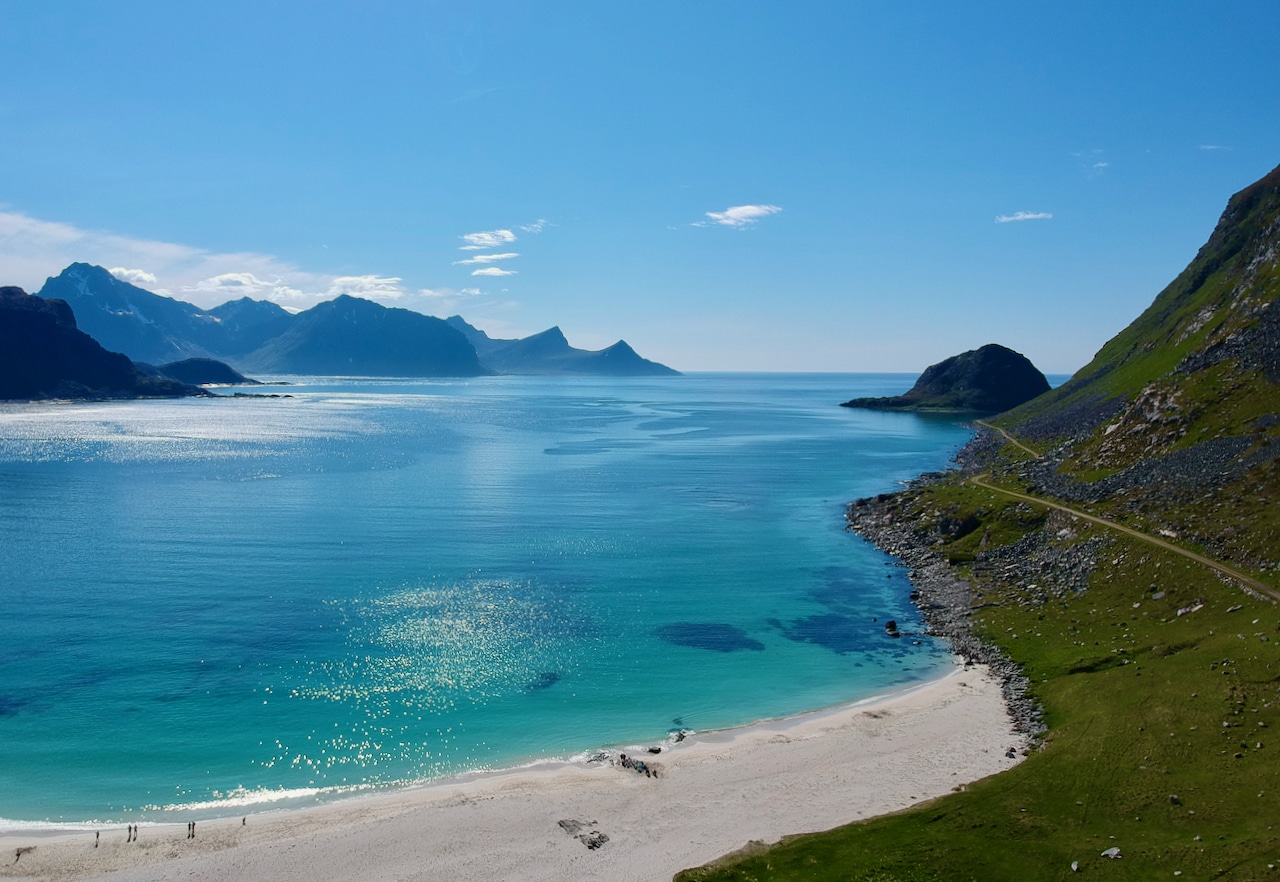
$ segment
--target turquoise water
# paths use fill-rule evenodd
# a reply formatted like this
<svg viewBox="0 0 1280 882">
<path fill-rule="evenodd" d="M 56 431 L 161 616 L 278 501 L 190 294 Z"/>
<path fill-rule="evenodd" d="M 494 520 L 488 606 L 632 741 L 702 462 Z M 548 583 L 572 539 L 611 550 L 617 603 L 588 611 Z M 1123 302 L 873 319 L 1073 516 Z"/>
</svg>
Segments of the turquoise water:
<svg viewBox="0 0 1280 882">
<path fill-rule="evenodd" d="M 826 707 L 934 676 L 949 661 L 938 641 L 885 638 L 886 618 L 910 631 L 918 622 L 902 569 L 843 528 L 843 504 L 943 465 L 970 433 L 952 420 L 835 407 L 848 397 L 901 392 L 913 379 L 899 375 L 695 375 L 651 380 L 492 378 L 462 381 L 299 380 L 287 398 L 0 406 L 0 761 L 0 818 L 13 822 L 152 821 L 304 803 L 350 792 L 663 738 L 673 729 L 711 730 Z"/>
</svg>

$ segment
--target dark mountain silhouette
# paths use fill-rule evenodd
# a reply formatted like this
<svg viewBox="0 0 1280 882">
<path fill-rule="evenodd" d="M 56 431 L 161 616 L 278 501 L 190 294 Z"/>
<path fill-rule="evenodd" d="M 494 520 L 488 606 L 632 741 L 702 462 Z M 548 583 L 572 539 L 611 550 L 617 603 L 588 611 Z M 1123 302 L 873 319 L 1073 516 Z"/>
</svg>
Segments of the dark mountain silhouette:
<svg viewBox="0 0 1280 882">
<path fill-rule="evenodd" d="M 989 344 L 949 358 L 926 369 L 912 388 L 905 395 L 879 398 L 860 398 L 845 402 L 842 406 L 883 410 L 920 410 L 998 413 L 1022 404 L 1050 390 L 1047 379 L 1025 356 L 998 344 Z"/>
<path fill-rule="evenodd" d="M 286 332 L 238 361 L 246 369 L 257 372 L 321 375 L 418 377 L 435 376 L 477 376 L 490 373 L 478 360 L 475 349 L 460 332 L 439 319 L 403 309 L 387 308 L 366 300 L 343 295 L 295 316 Z"/>
<path fill-rule="evenodd" d="M 259 301 L 244 297 L 208 310 L 207 314 L 218 320 L 220 338 L 209 347 L 226 358 L 235 358 L 256 350 L 287 331 L 295 316 L 271 301 Z"/>
<path fill-rule="evenodd" d="M 135 360 L 157 364 L 194 356 L 210 356 L 217 350 L 220 333 L 217 320 L 192 304 L 155 294 L 118 279 L 104 268 L 83 263 L 73 263 L 58 276 L 48 279 L 38 294 L 41 298 L 65 300 L 76 314 L 78 327 L 110 350 L 123 353 Z"/>
<path fill-rule="evenodd" d="M 150 377 L 138 370 L 127 356 L 106 350 L 90 336 L 79 329 L 72 309 L 65 301 L 44 299 L 14 287 L 0 288 L 0 399 L 105 398 L 171 397 L 206 394 L 201 390 L 171 379 Z"/>
<path fill-rule="evenodd" d="M 485 365 L 501 373 L 518 374 L 584 374 L 614 376 L 649 376 L 678 375 L 678 371 L 641 357 L 623 340 L 601 351 L 589 351 L 572 348 L 558 326 L 526 338 L 510 340 L 494 339 L 456 315 L 446 321 L 467 336 Z"/>
</svg>

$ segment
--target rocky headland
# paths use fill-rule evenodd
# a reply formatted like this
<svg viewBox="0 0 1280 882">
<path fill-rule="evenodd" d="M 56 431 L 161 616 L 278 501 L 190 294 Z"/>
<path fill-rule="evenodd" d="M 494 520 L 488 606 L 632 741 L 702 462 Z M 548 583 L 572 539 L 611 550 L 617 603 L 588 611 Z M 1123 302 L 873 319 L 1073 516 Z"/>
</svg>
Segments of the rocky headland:
<svg viewBox="0 0 1280 882">
<path fill-rule="evenodd" d="M 106 350 L 89 335 L 78 329 L 74 313 L 67 302 L 30 295 L 19 287 L 2 287 L 0 291 L 0 400 L 89 399 L 176 397 L 209 394 L 202 390 L 168 377 L 146 375 L 124 354 Z"/>
<path fill-rule="evenodd" d="M 955 412 L 993 414 L 1010 409 L 1033 399 L 1050 389 L 1047 379 L 1024 355 L 997 344 L 988 345 L 953 356 L 927 368 L 908 392 L 900 396 L 853 399 L 842 403 L 844 407 L 886 410 Z"/>
</svg>

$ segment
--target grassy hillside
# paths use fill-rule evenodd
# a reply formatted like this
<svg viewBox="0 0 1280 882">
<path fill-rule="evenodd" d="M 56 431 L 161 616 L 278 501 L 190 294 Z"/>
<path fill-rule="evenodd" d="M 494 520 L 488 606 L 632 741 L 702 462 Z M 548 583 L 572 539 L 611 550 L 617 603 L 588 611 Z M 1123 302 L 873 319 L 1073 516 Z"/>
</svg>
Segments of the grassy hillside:
<svg viewBox="0 0 1280 882">
<path fill-rule="evenodd" d="M 680 874 L 679 879 L 981 880 L 1078 878 L 1073 871 L 1106 879 L 1278 879 L 1280 875 L 1280 744 L 1269 736 L 1280 726 L 1280 610 L 1271 598 L 1280 588 L 1280 336 L 1280 175 L 1280 169 L 1233 197 L 1216 230 L 1186 270 L 1068 384 L 993 421 L 1039 455 L 1031 455 L 990 430 L 965 454 L 965 471 L 874 504 L 877 520 L 889 520 L 919 548 L 941 557 L 973 585 L 972 630 L 1023 668 L 1049 729 L 1021 766 L 950 796 L 901 814 L 795 839 L 763 852 Z M 1163 546 L 1048 506 L 1007 496 L 1001 489 L 1024 493 L 1138 530 Z M 1255 588 L 1176 553 L 1194 552 L 1237 569 Z M 1101 856 L 1112 845 L 1122 850 L 1119 861 Z"/>
</svg>

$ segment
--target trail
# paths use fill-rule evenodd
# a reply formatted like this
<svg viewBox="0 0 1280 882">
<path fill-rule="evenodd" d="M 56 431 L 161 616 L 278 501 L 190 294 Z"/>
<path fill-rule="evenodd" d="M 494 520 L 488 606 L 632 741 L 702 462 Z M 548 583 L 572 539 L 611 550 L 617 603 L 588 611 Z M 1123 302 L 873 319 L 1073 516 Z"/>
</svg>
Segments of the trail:
<svg viewBox="0 0 1280 882">
<path fill-rule="evenodd" d="M 1021 449 L 1037 459 L 1042 458 L 1042 454 L 1034 450 L 1018 440 L 1011 435 L 1004 429 L 990 424 L 982 420 L 975 420 L 976 423 L 1001 434 L 1005 440 Z"/>
<path fill-rule="evenodd" d="M 1261 582 L 1231 567 L 1153 536 L 1104 518 L 1096 516 L 1044 498 L 998 487 L 983 479 L 988 476 L 984 474 L 971 477 L 966 480 L 975 486 L 1027 502 L 1053 508 L 1094 523 L 1110 528 L 1201 564 L 1250 588 L 1275 601 L 1280 601 L 1280 592 Z"/>
</svg>

